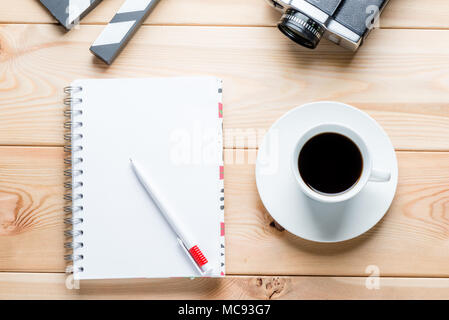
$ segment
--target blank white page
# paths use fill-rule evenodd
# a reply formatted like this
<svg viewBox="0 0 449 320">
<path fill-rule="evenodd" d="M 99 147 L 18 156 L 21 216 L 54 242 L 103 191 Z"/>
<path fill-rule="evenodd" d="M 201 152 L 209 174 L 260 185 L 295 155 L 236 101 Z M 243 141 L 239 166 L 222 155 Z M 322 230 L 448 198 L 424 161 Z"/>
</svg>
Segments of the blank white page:
<svg viewBox="0 0 449 320">
<path fill-rule="evenodd" d="M 73 190 L 74 194 L 82 194 L 84 198 L 74 201 L 73 206 L 82 206 L 83 210 L 74 215 L 83 218 L 83 223 L 73 227 L 83 231 L 83 235 L 74 238 L 73 242 L 83 242 L 83 247 L 75 250 L 74 255 L 82 255 L 83 259 L 75 262 L 75 270 L 81 266 L 84 271 L 75 273 L 75 279 L 147 278 L 160 277 L 191 277 L 199 275 L 179 245 L 175 234 L 138 181 L 130 165 L 130 158 L 137 160 L 145 167 L 146 171 L 165 199 L 169 199 L 169 207 L 178 217 L 183 227 L 195 238 L 214 271 L 212 276 L 224 275 L 224 218 L 222 204 L 222 139 L 221 98 L 221 81 L 215 78 L 161 78 L 157 79 L 133 79 L 77 80 L 71 85 L 82 87 L 82 91 L 72 94 L 72 98 L 82 99 L 82 103 L 71 106 L 82 111 L 82 115 L 76 116 L 73 121 L 82 123 L 82 127 L 73 130 L 73 134 L 81 133 L 84 137 L 73 144 L 82 146 L 82 150 L 73 154 L 73 158 L 83 158 L 82 164 L 74 165 L 74 170 L 82 170 L 83 174 L 73 180 L 83 182 L 83 186 Z"/>
</svg>

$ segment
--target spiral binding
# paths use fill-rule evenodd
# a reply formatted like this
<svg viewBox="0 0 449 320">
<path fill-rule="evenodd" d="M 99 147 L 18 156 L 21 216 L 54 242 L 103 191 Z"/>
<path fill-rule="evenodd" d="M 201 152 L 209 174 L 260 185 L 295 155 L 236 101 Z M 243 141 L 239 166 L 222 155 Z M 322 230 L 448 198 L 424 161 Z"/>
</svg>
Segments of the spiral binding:
<svg viewBox="0 0 449 320">
<path fill-rule="evenodd" d="M 83 186 L 83 181 L 78 181 L 79 177 L 83 175 L 83 170 L 74 168 L 83 162 L 83 157 L 75 157 L 75 154 L 83 150 L 83 147 L 78 143 L 83 139 L 83 135 L 74 131 L 82 127 L 83 123 L 74 119 L 82 114 L 82 110 L 75 109 L 75 106 L 82 103 L 82 99 L 74 97 L 74 94 L 83 91 L 82 87 L 70 86 L 64 88 L 65 97 L 64 102 L 65 107 L 64 114 L 66 120 L 64 124 L 65 131 L 64 138 L 66 142 L 64 149 L 66 156 L 64 160 L 65 167 L 64 174 L 65 178 L 64 187 L 66 190 L 64 197 L 65 202 L 64 211 L 65 216 L 64 223 L 69 226 L 69 229 L 64 231 L 64 235 L 71 240 L 64 244 L 64 247 L 71 252 L 65 255 L 65 261 L 77 262 L 84 259 L 83 254 L 75 254 L 74 250 L 84 247 L 84 243 L 76 240 L 84 234 L 81 228 L 84 219 L 78 215 L 83 211 L 83 206 L 79 205 L 75 205 L 75 201 L 83 199 L 83 194 L 74 191 Z M 70 273 L 77 272 L 81 272 L 85 269 L 77 265 L 77 267 L 69 266 L 66 271 Z"/>
</svg>

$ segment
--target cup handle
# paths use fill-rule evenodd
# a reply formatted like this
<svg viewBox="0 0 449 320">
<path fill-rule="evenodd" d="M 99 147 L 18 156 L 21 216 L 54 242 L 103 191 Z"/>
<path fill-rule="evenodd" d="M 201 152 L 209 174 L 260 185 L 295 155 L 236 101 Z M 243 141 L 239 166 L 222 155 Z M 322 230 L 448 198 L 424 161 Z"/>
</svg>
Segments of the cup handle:
<svg viewBox="0 0 449 320">
<path fill-rule="evenodd" d="M 386 182 L 390 181 L 391 177 L 391 173 L 386 171 L 380 170 L 372 169 L 371 175 L 369 179 L 369 181 L 378 182 Z"/>
</svg>

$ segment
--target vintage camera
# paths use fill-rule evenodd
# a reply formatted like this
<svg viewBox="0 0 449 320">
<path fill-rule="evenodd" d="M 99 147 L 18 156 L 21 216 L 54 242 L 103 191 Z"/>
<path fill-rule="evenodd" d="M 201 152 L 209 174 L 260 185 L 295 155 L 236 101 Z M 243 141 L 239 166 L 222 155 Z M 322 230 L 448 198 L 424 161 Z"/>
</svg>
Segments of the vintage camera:
<svg viewBox="0 0 449 320">
<path fill-rule="evenodd" d="M 355 51 L 359 48 L 375 24 L 389 0 L 266 0 L 277 9 L 283 12 L 281 19 L 278 24 L 279 30 L 289 38 L 299 44 L 307 48 L 314 49 L 323 37 L 345 48 Z"/>
</svg>

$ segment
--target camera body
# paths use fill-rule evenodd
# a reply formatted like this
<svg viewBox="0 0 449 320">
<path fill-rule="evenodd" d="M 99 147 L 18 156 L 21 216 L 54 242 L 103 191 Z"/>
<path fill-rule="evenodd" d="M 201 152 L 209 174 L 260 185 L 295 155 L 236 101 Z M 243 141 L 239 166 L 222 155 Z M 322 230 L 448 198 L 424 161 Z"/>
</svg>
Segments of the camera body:
<svg viewBox="0 0 449 320">
<path fill-rule="evenodd" d="M 282 33 L 295 42 L 307 48 L 314 49 L 323 37 L 343 47 L 353 51 L 357 50 L 371 31 L 389 0 L 267 0 L 271 5 L 283 13 L 282 17 L 278 24 L 278 28 Z"/>
</svg>

